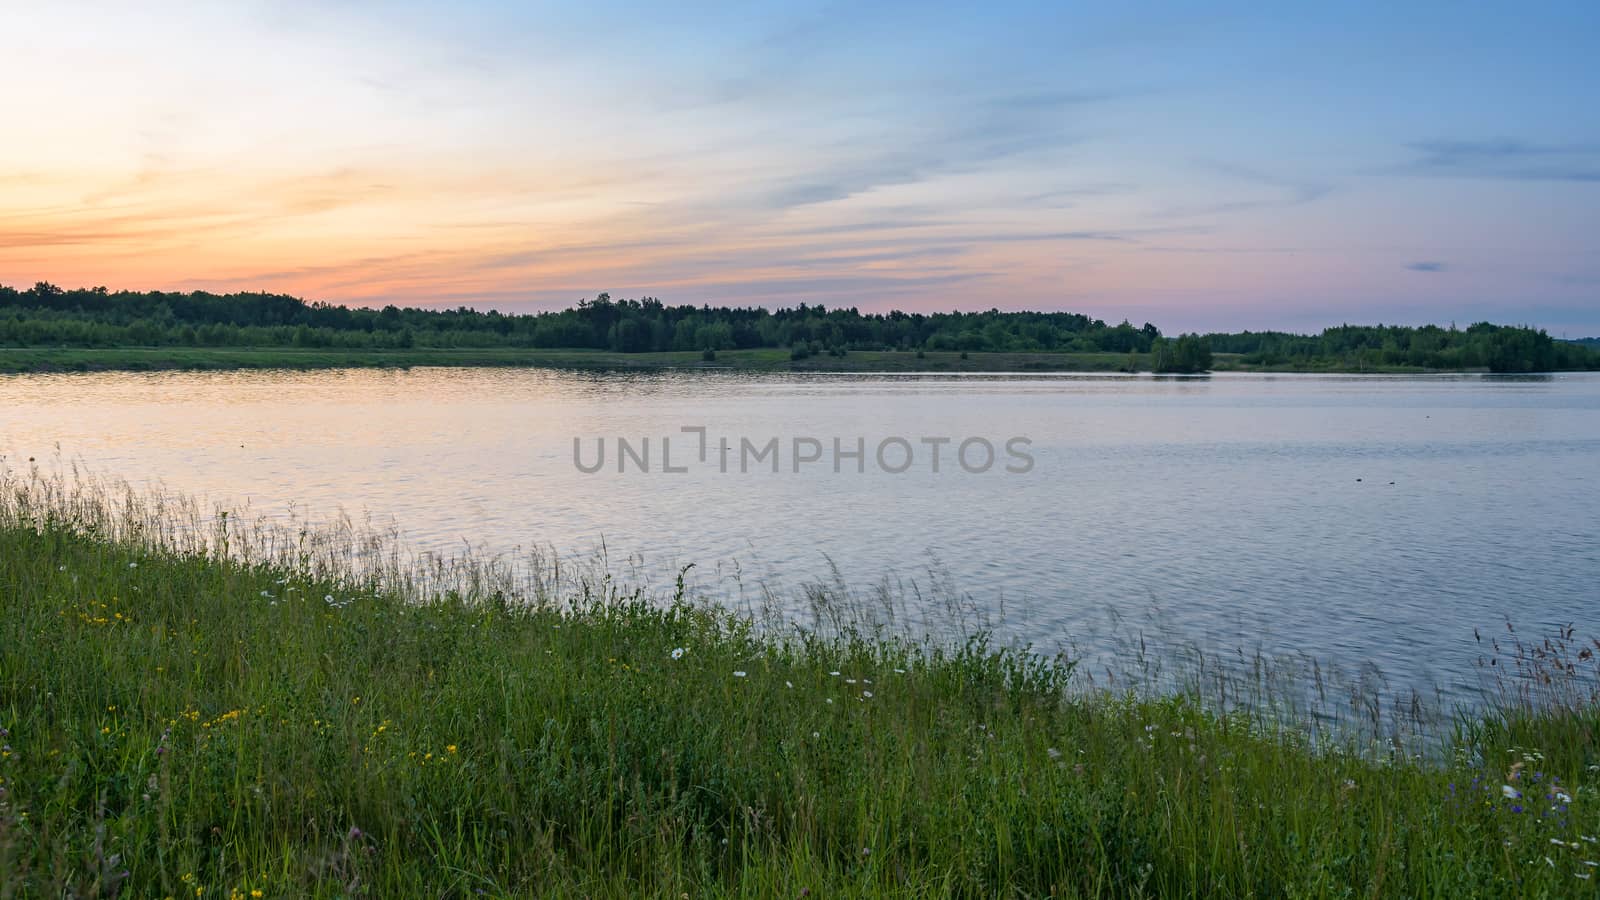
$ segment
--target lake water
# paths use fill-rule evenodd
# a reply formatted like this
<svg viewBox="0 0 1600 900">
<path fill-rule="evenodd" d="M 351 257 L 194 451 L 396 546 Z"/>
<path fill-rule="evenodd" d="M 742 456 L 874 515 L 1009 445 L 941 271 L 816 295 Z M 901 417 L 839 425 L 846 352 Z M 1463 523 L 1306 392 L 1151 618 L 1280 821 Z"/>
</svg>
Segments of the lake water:
<svg viewBox="0 0 1600 900">
<path fill-rule="evenodd" d="M 926 588 L 939 568 L 978 604 L 1006 608 L 1006 628 L 1048 649 L 1072 636 L 1107 635 L 1117 619 L 1219 647 L 1294 650 L 1349 664 L 1372 660 L 1396 679 L 1448 682 L 1471 670 L 1474 628 L 1497 629 L 1508 616 L 1526 633 L 1570 622 L 1589 634 L 1600 615 L 1600 377 L 1120 376 L 803 376 L 718 373 L 590 374 L 529 369 L 0 376 L 0 452 L 14 468 L 28 458 L 80 460 L 94 471 L 263 510 L 364 511 L 395 522 L 416 546 L 451 550 L 465 541 L 498 550 L 539 545 L 581 555 L 604 543 L 609 557 L 657 574 L 694 561 L 703 584 L 792 587 L 838 570 L 844 582 L 866 588 L 888 575 Z M 988 471 L 968 472 L 955 453 L 969 437 L 990 441 L 996 457 Z M 619 436 L 639 452 L 648 438 L 650 472 L 616 470 Z M 741 467 L 741 440 L 759 449 L 776 437 L 778 473 L 771 457 Z M 588 467 L 603 440 L 607 466 L 591 475 L 574 463 L 574 438 Z M 833 441 L 849 452 L 862 440 L 866 458 L 835 460 Z M 974 440 L 965 461 L 980 469 L 988 454 Z M 670 442 L 674 472 L 662 472 L 662 438 Z"/>
</svg>

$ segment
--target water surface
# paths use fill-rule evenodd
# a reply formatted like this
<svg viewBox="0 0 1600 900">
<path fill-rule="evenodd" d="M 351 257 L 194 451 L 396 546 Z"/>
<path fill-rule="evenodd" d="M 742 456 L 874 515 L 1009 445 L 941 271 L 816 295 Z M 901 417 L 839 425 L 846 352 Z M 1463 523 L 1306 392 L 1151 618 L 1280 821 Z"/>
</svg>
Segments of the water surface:
<svg viewBox="0 0 1600 900">
<path fill-rule="evenodd" d="M 1009 627 L 1043 647 L 1104 629 L 1117 615 L 1217 646 L 1292 649 L 1351 664 L 1371 660 L 1398 679 L 1451 680 L 1470 670 L 1474 628 L 1496 628 L 1508 616 L 1527 632 L 1566 622 L 1593 627 L 1600 604 L 1600 377 L 1215 376 L 1203 378 L 1088 376 L 808 376 L 701 373 L 593 374 L 532 370 L 382 370 L 0 376 L 0 451 L 13 466 L 29 457 L 79 459 L 95 471 L 264 510 L 363 511 L 394 522 L 419 546 L 553 547 L 564 553 L 605 552 L 660 572 L 693 561 L 709 581 L 791 586 L 838 571 L 847 583 L 867 586 L 888 575 L 925 587 L 936 566 L 979 604 L 1005 609 Z M 1001 454 L 991 470 L 974 475 L 955 464 L 955 444 L 972 437 L 989 439 Z M 887 437 L 905 437 L 917 453 L 900 475 L 880 469 L 873 450 Z M 651 472 L 616 472 L 616 438 L 652 445 Z M 780 472 L 763 463 L 740 472 L 739 440 L 759 446 L 779 438 Z M 1027 437 L 1032 471 L 1006 473 L 1005 441 Z M 793 472 L 793 438 L 817 437 L 825 458 Z M 848 458 L 833 472 L 832 439 L 867 445 L 866 473 Z M 592 464 L 596 439 L 607 443 L 607 467 L 586 475 L 573 462 L 575 436 Z M 936 474 L 922 438 L 949 438 Z M 711 449 L 704 464 L 686 427 L 705 427 Z M 661 472 L 661 437 L 688 472 Z M 718 443 L 730 441 L 729 472 L 720 471 Z M 885 458 L 897 469 L 904 448 L 893 446 Z"/>
</svg>

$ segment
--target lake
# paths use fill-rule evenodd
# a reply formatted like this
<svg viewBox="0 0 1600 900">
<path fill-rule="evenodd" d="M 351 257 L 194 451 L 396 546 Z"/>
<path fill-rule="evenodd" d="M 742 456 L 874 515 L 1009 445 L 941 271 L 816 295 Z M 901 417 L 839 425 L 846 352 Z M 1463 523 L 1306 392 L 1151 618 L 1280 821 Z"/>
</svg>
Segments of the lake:
<svg viewBox="0 0 1600 900">
<path fill-rule="evenodd" d="M 1475 627 L 1491 632 L 1509 618 L 1526 634 L 1573 622 L 1586 634 L 1600 606 L 1600 376 L 1371 376 L 818 376 L 723 373 L 609 374 L 517 369 L 419 369 L 300 372 L 25 375 L 0 377 L 0 452 L 11 466 L 77 460 L 93 471 L 276 514 L 291 508 L 322 517 L 340 508 L 394 522 L 415 546 L 450 551 L 466 542 L 498 552 L 539 545 L 579 557 L 597 552 L 660 585 L 691 561 L 699 584 L 726 596 L 764 586 L 780 595 L 813 580 L 839 580 L 864 590 L 888 577 L 920 591 L 957 589 L 982 607 L 1004 611 L 1002 630 L 1049 650 L 1067 641 L 1105 652 L 1111 635 L 1143 629 L 1221 649 L 1296 651 L 1352 666 L 1371 661 L 1397 681 L 1448 684 L 1471 675 Z"/>
</svg>

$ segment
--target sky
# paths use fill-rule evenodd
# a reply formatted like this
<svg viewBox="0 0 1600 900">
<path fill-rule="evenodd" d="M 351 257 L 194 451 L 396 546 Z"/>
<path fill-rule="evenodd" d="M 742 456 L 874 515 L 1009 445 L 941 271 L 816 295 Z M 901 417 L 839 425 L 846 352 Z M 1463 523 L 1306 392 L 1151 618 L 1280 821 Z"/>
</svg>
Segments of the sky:
<svg viewBox="0 0 1600 900">
<path fill-rule="evenodd" d="M 863 310 L 1062 309 L 1178 330 L 1316 329 L 1341 323 L 1529 323 L 1572 338 L 1600 333 L 1600 3 L 979 3 L 577 2 L 97 2 L 0 0 L 6 74 L 0 80 L 0 283 L 175 290 L 269 290 L 337 303 L 534 310 L 564 307 L 599 293 L 695 304 L 855 306 Z"/>
</svg>

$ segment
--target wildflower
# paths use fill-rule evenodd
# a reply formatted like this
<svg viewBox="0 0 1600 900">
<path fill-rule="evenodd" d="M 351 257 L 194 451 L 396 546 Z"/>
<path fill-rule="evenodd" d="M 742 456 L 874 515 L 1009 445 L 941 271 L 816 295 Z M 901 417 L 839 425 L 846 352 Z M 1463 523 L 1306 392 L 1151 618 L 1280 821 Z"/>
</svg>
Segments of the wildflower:
<svg viewBox="0 0 1600 900">
<path fill-rule="evenodd" d="M 264 896 L 264 892 L 259 889 L 252 889 L 249 895 L 253 898 L 260 898 Z"/>
<path fill-rule="evenodd" d="M 865 690 L 861 692 L 861 696 L 865 698 L 869 699 L 873 697 L 873 692 Z"/>
<path fill-rule="evenodd" d="M 851 685 L 856 684 L 856 679 L 848 678 L 844 680 L 846 683 Z"/>
<path fill-rule="evenodd" d="M 1051 760 L 1058 760 L 1062 758 L 1062 753 L 1057 748 L 1051 747 L 1047 749 L 1047 754 Z"/>
<path fill-rule="evenodd" d="M 743 678 L 747 676 L 746 672 L 742 670 L 736 670 L 732 673 L 734 678 Z"/>
<path fill-rule="evenodd" d="M 1553 799 L 1554 799 L 1561 803 L 1565 803 L 1569 804 L 1572 800 L 1571 796 L 1561 791 L 1554 792 Z"/>
<path fill-rule="evenodd" d="M 671 658 L 675 660 L 682 658 L 686 651 L 682 646 L 671 650 Z"/>
<path fill-rule="evenodd" d="M 449 754 L 456 754 L 459 747 L 455 744 L 451 744 L 446 747 L 446 749 Z"/>
<path fill-rule="evenodd" d="M 828 674 L 833 677 L 837 677 L 841 675 L 841 672 L 837 671 L 832 671 Z"/>
<path fill-rule="evenodd" d="M 834 703 L 833 699 L 831 698 L 825 698 L 825 703 L 829 704 L 830 705 Z"/>
<path fill-rule="evenodd" d="M 811 735 L 814 739 L 816 738 L 820 738 L 820 733 L 816 731 L 812 731 Z"/>
<path fill-rule="evenodd" d="M 792 689 L 794 686 L 792 682 L 786 680 L 785 683 L 786 687 Z"/>
<path fill-rule="evenodd" d="M 326 603 L 330 603 L 330 604 L 334 602 L 334 596 L 331 594 L 329 594 L 324 597 Z"/>
<path fill-rule="evenodd" d="M 1523 795 L 1510 785 L 1502 785 L 1502 796 L 1507 799 L 1520 799 Z"/>
<path fill-rule="evenodd" d="M 138 564 L 137 562 L 130 562 L 128 567 L 131 569 L 137 568 Z"/>
<path fill-rule="evenodd" d="M 906 670 L 899 668 L 895 668 L 893 671 L 898 674 L 906 674 Z"/>
</svg>

